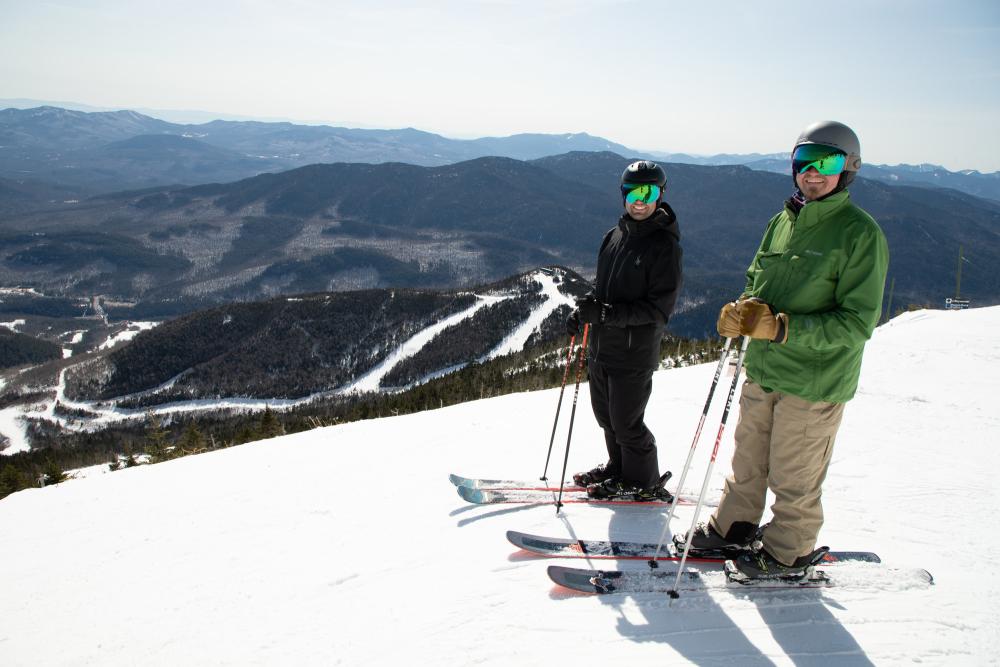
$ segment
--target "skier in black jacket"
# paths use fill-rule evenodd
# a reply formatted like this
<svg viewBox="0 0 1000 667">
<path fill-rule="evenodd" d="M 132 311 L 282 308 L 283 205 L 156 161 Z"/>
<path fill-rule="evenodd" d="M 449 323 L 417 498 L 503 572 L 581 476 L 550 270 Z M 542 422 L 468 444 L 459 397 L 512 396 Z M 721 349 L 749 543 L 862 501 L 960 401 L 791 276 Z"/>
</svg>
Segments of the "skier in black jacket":
<svg viewBox="0 0 1000 667">
<path fill-rule="evenodd" d="M 661 197 L 667 180 L 663 169 L 651 161 L 638 161 L 628 166 L 622 175 L 621 188 L 625 210 L 617 225 L 606 234 L 599 251 L 595 290 L 577 301 L 577 308 L 566 323 L 570 335 L 578 332 L 582 323 L 592 324 L 588 361 L 591 402 L 594 414 L 605 435 L 608 457 L 607 463 L 573 477 L 575 482 L 588 487 L 588 494 L 594 498 L 670 499 L 663 484 L 670 473 L 660 478 L 655 438 L 644 423 L 644 411 L 652 389 L 652 375 L 659 362 L 661 341 L 665 326 L 674 308 L 682 282 L 681 253 L 676 215 Z"/>
</svg>

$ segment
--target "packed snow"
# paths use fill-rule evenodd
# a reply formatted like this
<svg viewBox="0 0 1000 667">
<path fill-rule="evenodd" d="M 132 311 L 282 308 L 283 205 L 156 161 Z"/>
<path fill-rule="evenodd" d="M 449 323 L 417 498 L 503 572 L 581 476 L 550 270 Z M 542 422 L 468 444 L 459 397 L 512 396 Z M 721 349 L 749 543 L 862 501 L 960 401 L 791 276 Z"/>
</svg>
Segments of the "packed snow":
<svg viewBox="0 0 1000 667">
<path fill-rule="evenodd" d="M 986 569 L 1000 542 L 995 526 L 998 501 L 994 474 L 1000 467 L 1000 413 L 996 408 L 1000 307 L 962 311 L 922 311 L 905 314 L 877 330 L 868 346 L 858 396 L 848 405 L 825 489 L 826 524 L 820 539 L 835 549 L 876 551 L 888 567 L 929 569 L 934 583 L 785 591 L 724 590 L 685 594 L 673 603 L 663 594 L 589 596 L 554 587 L 545 574 L 551 563 L 588 567 L 587 560 L 548 560 L 517 551 L 503 537 L 508 529 L 557 536 L 656 540 L 664 511 L 647 507 L 566 506 L 558 517 L 552 506 L 471 506 L 459 500 L 447 474 L 534 479 L 541 475 L 559 390 L 523 393 L 410 415 L 351 423 L 16 493 L 0 501 L 0 568 L 8 574 L 0 604 L 0 665 L 384 665 L 417 664 L 553 665 L 580 662 L 604 665 L 979 665 L 995 663 L 1000 652 L 998 578 Z M 658 438 L 661 468 L 680 472 L 714 369 L 710 364 L 657 372 L 647 417 Z M 600 460 L 604 442 L 592 417 L 586 384 L 581 386 L 568 469 L 585 470 Z M 719 396 L 711 414 L 688 487 L 700 485 L 723 403 Z M 567 389 L 549 477 L 558 478 L 573 391 Z M 727 429 L 710 492 L 717 494 L 727 471 L 736 413 Z M 647 568 L 644 562 L 594 561 L 592 567 Z M 686 529 L 693 508 L 681 507 L 672 529 Z"/>
</svg>

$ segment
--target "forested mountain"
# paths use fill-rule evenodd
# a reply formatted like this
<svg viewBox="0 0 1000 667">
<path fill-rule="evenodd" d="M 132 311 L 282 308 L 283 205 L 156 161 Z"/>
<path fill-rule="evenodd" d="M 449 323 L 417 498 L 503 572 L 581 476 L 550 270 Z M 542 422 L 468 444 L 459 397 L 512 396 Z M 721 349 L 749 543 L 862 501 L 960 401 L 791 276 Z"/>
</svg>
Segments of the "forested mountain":
<svg viewBox="0 0 1000 667">
<path fill-rule="evenodd" d="M 0 370 L 21 365 L 42 363 L 49 360 L 61 358 L 62 354 L 61 347 L 52 342 L 41 340 L 32 336 L 12 331 L 8 328 L 0 327 Z"/>
<path fill-rule="evenodd" d="M 527 162 L 503 158 L 482 158 L 436 168 L 393 163 L 315 165 L 226 184 L 162 188 L 100 196 L 55 211 L 8 215 L 0 229 L 0 284 L 32 286 L 50 295 L 79 296 L 103 295 L 118 304 L 106 308 L 110 317 L 162 319 L 214 304 L 298 293 L 396 287 L 444 288 L 477 285 L 548 264 L 566 265 L 586 276 L 592 272 L 600 239 L 620 216 L 619 174 L 630 159 L 613 153 L 576 152 Z M 1000 205 L 951 190 L 889 185 L 860 177 L 851 188 L 853 198 L 883 225 L 889 240 L 895 305 L 938 304 L 954 293 L 959 246 L 964 250 L 961 294 L 984 306 L 1000 299 L 1000 276 L 990 269 L 1000 255 Z M 670 329 L 679 334 L 699 337 L 710 332 L 718 304 L 741 291 L 744 271 L 766 224 L 791 192 L 790 177 L 743 167 L 667 164 L 666 198 L 678 213 L 687 282 Z"/>
<path fill-rule="evenodd" d="M 420 344 L 419 351 L 394 363 L 373 387 L 383 390 L 410 385 L 439 373 L 487 358 L 539 308 L 546 308 L 525 346 L 564 337 L 568 303 L 589 289 L 587 282 L 571 272 L 557 267 L 543 273 L 564 295 L 559 303 L 547 303 L 537 271 L 471 290 L 387 289 L 301 295 L 251 303 L 235 303 L 182 316 L 138 335 L 130 344 L 81 363 L 68 371 L 65 395 L 69 401 L 91 401 L 126 398 L 118 403 L 131 408 L 195 399 L 244 397 L 293 399 L 348 388 L 375 369 L 408 340 L 438 324 L 442 329 Z M 455 321 L 446 327 L 438 323 Z"/>
</svg>

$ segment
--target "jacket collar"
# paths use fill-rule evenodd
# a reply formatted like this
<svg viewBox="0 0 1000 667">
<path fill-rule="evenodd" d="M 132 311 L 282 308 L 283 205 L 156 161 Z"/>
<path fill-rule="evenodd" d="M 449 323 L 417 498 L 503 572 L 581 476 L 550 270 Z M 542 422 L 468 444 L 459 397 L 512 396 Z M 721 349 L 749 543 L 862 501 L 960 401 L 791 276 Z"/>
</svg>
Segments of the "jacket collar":
<svg viewBox="0 0 1000 667">
<path fill-rule="evenodd" d="M 631 234 L 636 234 L 640 236 L 645 236 L 659 230 L 663 230 L 679 238 L 679 233 L 676 215 L 669 205 L 665 201 L 661 201 L 652 215 L 643 221 L 636 221 L 626 213 L 621 216 L 618 224 L 619 228 Z"/>
<path fill-rule="evenodd" d="M 795 197 L 785 202 L 785 210 L 790 219 L 801 224 L 809 224 L 816 223 L 848 203 L 850 199 L 848 190 L 842 190 L 819 200 L 811 201 L 800 204 Z"/>
</svg>

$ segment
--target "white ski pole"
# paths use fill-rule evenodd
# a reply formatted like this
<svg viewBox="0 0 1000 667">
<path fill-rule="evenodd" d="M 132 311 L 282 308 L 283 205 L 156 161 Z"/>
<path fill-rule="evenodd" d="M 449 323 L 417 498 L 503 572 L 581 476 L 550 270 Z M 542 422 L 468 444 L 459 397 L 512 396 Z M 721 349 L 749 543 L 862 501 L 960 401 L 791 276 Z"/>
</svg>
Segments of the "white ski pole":
<svg viewBox="0 0 1000 667">
<path fill-rule="evenodd" d="M 698 499 L 690 528 L 687 533 L 684 551 L 679 565 L 673 587 L 668 594 L 671 598 L 676 599 L 679 595 L 677 588 L 690 550 L 693 533 L 702 507 L 716 459 L 723 434 L 741 373 L 745 353 L 750 339 L 748 336 L 744 336 L 738 356 L 733 380 L 730 389 L 709 463 Z"/>
<path fill-rule="evenodd" d="M 654 557 L 649 562 L 650 568 L 658 568 L 657 560 L 659 556 L 678 503 L 692 462 L 694 453 L 699 442 L 703 427 L 719 381 L 731 348 L 732 338 L 727 337 L 715 373 L 707 398 L 696 429 L 692 443 L 677 486 L 677 491 L 671 504 L 659 539 Z"/>
</svg>

